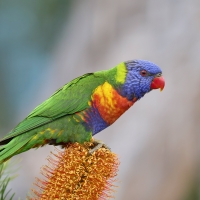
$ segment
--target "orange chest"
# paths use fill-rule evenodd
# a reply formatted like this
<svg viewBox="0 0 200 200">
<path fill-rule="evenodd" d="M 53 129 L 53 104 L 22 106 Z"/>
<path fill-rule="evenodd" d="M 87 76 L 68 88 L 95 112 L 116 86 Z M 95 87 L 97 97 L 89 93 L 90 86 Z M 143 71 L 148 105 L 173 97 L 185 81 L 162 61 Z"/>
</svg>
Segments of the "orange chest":
<svg viewBox="0 0 200 200">
<path fill-rule="evenodd" d="M 111 124 L 117 120 L 122 114 L 134 104 L 135 100 L 131 101 L 127 100 L 126 98 L 121 96 L 108 82 L 105 82 L 104 84 L 97 87 L 94 92 L 92 96 L 92 98 L 91 105 L 96 107 L 104 121 L 110 125 Z"/>
</svg>

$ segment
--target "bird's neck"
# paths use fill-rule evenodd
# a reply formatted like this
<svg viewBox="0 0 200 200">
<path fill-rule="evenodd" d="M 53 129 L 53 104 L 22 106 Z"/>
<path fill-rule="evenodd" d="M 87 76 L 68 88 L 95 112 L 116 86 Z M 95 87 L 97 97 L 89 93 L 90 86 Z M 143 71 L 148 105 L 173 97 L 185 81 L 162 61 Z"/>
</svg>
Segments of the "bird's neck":
<svg viewBox="0 0 200 200">
<path fill-rule="evenodd" d="M 109 70 L 105 71 L 105 74 L 107 82 L 111 84 L 116 91 L 121 95 L 122 95 L 122 90 L 123 86 L 126 81 L 127 70 L 126 66 L 124 62 L 121 63 L 115 67 Z"/>
<path fill-rule="evenodd" d="M 123 61 L 122 63 L 121 63 L 115 67 L 107 71 L 107 79 L 108 81 L 119 94 L 123 97 L 127 98 L 128 101 L 134 101 L 135 103 L 135 99 L 139 99 L 134 97 L 137 97 L 134 94 L 134 89 L 132 85 L 132 84 L 127 83 L 127 79 L 130 78 L 129 75 L 126 65 Z"/>
<path fill-rule="evenodd" d="M 126 80 L 127 69 L 125 63 L 123 62 L 119 64 L 113 68 L 109 70 L 107 70 L 107 77 L 109 80 L 109 81 L 113 82 L 114 85 L 119 84 L 124 84 Z"/>
<path fill-rule="evenodd" d="M 144 96 L 147 91 L 145 90 L 146 91 L 141 90 L 140 85 L 140 80 L 137 76 L 137 74 L 129 73 L 126 64 L 123 62 L 122 62 L 114 68 L 110 69 L 108 74 L 110 75 L 106 77 L 108 77 L 108 81 L 119 94 L 123 97 L 127 98 L 127 100 L 136 102 L 134 101 L 138 100 Z"/>
</svg>

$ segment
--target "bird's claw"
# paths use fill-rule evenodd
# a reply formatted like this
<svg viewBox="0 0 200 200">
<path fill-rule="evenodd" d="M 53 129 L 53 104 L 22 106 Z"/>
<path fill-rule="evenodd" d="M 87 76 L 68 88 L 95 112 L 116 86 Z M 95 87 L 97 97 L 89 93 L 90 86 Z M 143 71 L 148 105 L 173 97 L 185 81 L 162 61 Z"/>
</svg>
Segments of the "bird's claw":
<svg viewBox="0 0 200 200">
<path fill-rule="evenodd" d="M 93 143 L 96 145 L 91 149 L 89 150 L 89 154 L 92 154 L 96 151 L 102 147 L 103 147 L 111 151 L 111 148 L 106 145 L 103 141 L 94 139 Z"/>
</svg>

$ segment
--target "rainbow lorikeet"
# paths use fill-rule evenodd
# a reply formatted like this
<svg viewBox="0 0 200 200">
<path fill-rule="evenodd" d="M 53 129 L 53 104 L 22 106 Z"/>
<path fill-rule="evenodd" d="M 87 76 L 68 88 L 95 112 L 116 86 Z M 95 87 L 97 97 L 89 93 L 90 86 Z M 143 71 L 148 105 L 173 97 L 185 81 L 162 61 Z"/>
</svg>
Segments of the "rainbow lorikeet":
<svg viewBox="0 0 200 200">
<path fill-rule="evenodd" d="M 21 122 L 0 141 L 0 163 L 1 163 L 15 155 L 26 151 L 32 148 L 42 146 L 46 144 L 62 145 L 71 142 L 83 143 L 92 139 L 92 136 L 106 128 L 112 124 L 128 109 L 138 100 L 151 90 L 160 88 L 162 90 L 165 84 L 161 69 L 156 65 L 148 61 L 140 60 L 134 60 L 130 61 L 124 62 L 109 70 L 95 72 L 86 74 L 77 78 L 66 84 L 55 92 L 51 97 L 38 106 Z"/>
</svg>

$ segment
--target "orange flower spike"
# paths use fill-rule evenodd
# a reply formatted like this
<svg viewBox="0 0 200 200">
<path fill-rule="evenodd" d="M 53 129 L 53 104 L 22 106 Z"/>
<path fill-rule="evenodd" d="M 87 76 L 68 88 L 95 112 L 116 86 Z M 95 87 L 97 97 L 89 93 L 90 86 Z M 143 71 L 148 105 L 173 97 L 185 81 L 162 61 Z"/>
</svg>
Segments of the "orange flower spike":
<svg viewBox="0 0 200 200">
<path fill-rule="evenodd" d="M 76 143 L 68 145 L 63 152 L 58 150 L 57 154 L 52 153 L 54 158 L 48 157 L 49 165 L 42 168 L 42 174 L 45 176 L 46 180 L 44 181 L 37 179 L 37 183 L 35 184 L 39 189 L 39 191 L 35 190 L 32 190 L 35 194 L 33 198 L 28 197 L 31 200 L 51 200 L 55 199 L 59 200 L 63 199 L 74 200 L 105 200 L 111 198 L 111 194 L 114 190 L 112 189 L 114 180 L 114 178 L 117 174 L 119 163 L 119 161 L 116 155 L 103 147 L 99 149 L 91 155 L 89 153 L 90 148 L 94 145 L 90 142 L 83 145 Z"/>
</svg>

